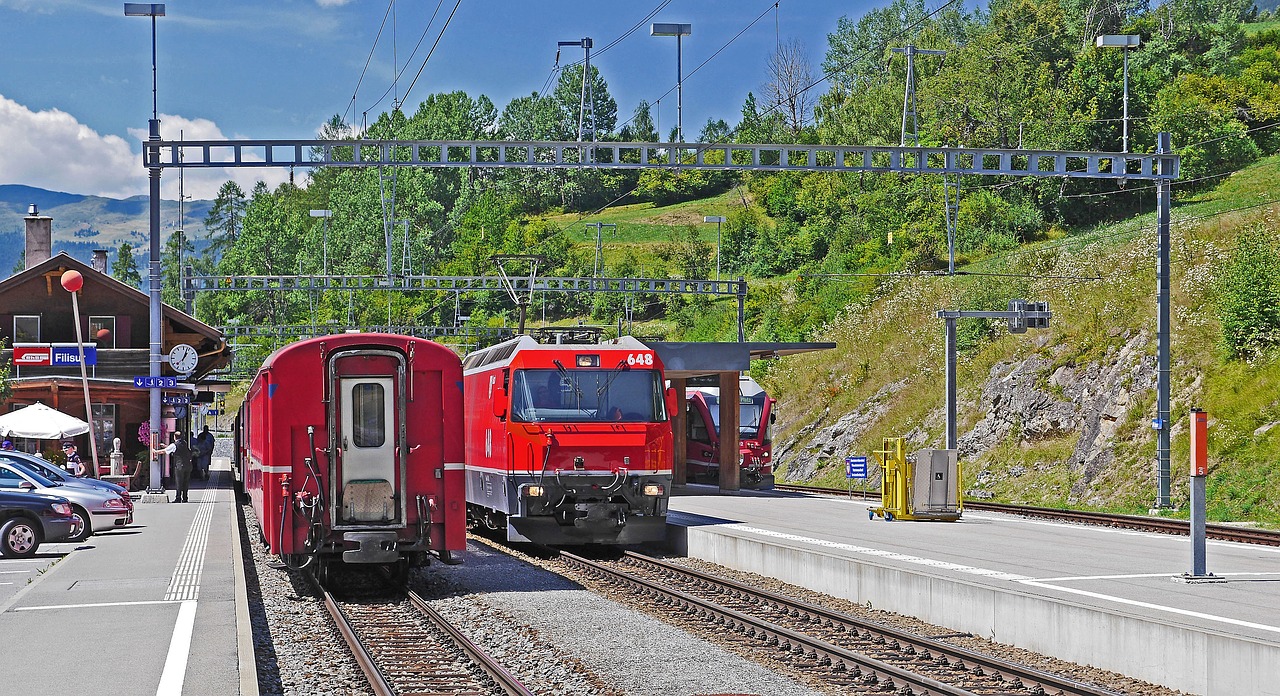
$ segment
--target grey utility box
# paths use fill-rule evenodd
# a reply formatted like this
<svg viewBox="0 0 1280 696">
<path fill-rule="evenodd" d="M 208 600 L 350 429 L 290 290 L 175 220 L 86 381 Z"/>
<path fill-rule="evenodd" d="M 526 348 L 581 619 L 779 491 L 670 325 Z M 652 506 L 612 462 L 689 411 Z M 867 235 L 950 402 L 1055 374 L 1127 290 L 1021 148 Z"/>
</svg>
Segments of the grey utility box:
<svg viewBox="0 0 1280 696">
<path fill-rule="evenodd" d="M 961 511 L 959 491 L 958 449 L 924 449 L 916 452 L 912 484 L 912 516 L 919 518 L 957 518 Z"/>
</svg>

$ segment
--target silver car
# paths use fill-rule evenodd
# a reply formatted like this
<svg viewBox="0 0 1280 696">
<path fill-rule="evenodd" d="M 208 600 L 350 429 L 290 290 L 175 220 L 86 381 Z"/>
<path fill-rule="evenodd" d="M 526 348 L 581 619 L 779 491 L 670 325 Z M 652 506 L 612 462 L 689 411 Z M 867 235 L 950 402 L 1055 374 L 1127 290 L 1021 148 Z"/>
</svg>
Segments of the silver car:
<svg viewBox="0 0 1280 696">
<path fill-rule="evenodd" d="M 80 541 L 94 533 L 129 524 L 132 520 L 132 510 L 126 499 L 113 491 L 89 487 L 74 486 L 53 481 L 39 473 L 8 453 L 0 453 L 0 489 L 23 490 L 66 498 L 71 503 L 73 515 L 80 518 L 84 524 L 83 531 L 69 540 Z"/>
<path fill-rule="evenodd" d="M 116 484 L 90 477 L 76 477 L 39 456 L 23 452 L 11 451 L 0 452 L 4 458 L 15 459 L 26 466 L 54 482 L 83 487 L 97 488 L 113 492 L 125 498 L 127 502 L 131 503 L 127 489 Z"/>
</svg>

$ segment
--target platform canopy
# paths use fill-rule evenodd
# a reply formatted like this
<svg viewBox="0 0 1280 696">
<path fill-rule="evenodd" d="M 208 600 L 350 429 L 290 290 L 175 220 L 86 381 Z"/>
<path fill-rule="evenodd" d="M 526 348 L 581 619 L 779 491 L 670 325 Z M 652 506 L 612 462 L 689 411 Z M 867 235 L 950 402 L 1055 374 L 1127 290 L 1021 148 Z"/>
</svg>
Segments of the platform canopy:
<svg viewBox="0 0 1280 696">
<path fill-rule="evenodd" d="M 89 424 L 82 420 L 49 407 L 40 402 L 0 416 L 0 436 L 39 439 L 57 439 L 85 434 L 89 432 Z"/>
<path fill-rule="evenodd" d="M 836 348 L 835 342 L 675 342 L 653 341 L 645 343 L 655 351 L 662 362 L 665 376 L 670 379 L 689 379 L 712 376 L 724 372 L 744 372 L 749 369 L 751 360 L 774 358 Z"/>
</svg>

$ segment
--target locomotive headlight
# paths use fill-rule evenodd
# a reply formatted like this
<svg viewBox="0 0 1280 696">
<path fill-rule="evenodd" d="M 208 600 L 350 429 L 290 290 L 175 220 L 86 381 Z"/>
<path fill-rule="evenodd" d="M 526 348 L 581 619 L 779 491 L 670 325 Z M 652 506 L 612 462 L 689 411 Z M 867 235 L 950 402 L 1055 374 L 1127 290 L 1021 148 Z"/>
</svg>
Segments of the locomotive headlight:
<svg viewBox="0 0 1280 696">
<path fill-rule="evenodd" d="M 663 484 L 649 483 L 644 485 L 642 491 L 643 495 L 656 497 L 664 494 L 664 488 Z"/>
<path fill-rule="evenodd" d="M 545 496 L 545 490 L 543 486 L 539 485 L 527 485 L 523 487 L 524 493 L 526 497 L 539 498 Z"/>
</svg>

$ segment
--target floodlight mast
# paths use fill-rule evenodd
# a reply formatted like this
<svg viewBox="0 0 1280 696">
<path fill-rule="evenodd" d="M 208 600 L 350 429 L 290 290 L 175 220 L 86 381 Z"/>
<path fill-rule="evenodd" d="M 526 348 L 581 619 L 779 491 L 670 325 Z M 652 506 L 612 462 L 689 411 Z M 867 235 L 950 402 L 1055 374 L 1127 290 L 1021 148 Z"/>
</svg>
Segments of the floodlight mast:
<svg viewBox="0 0 1280 696">
<path fill-rule="evenodd" d="M 157 62 L 156 17 L 165 16 L 165 5 L 161 3 L 124 3 L 125 16 L 151 16 L 152 29 L 153 115 L 148 127 L 148 139 L 143 147 L 149 178 L 149 372 L 152 384 L 157 383 L 161 373 L 161 350 L 163 341 L 160 258 L 160 217 L 161 175 L 163 168 L 159 162 L 161 137 L 158 113 L 156 66 Z M 161 422 L 161 390 L 153 387 L 149 391 L 149 451 L 160 444 Z M 151 454 L 148 494 L 164 494 L 159 459 Z"/>
<path fill-rule="evenodd" d="M 1129 103 L 1128 86 L 1128 72 L 1129 50 L 1141 46 L 1141 35 L 1099 35 L 1096 40 L 1096 46 L 1100 48 L 1109 47 L 1122 48 L 1124 53 L 1123 82 L 1123 131 L 1122 152 L 1129 152 L 1129 122 L 1128 107 Z"/>
<path fill-rule="evenodd" d="M 682 37 L 691 35 L 691 23 L 651 23 L 651 36 L 673 36 L 677 38 L 677 143 L 684 143 L 682 124 Z"/>
</svg>

